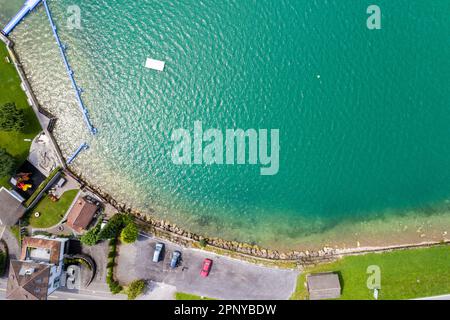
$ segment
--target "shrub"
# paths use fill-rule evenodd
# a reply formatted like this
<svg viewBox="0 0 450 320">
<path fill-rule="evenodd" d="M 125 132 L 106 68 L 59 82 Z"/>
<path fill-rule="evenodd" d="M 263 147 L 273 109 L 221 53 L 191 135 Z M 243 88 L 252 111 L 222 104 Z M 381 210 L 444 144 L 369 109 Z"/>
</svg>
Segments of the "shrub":
<svg viewBox="0 0 450 320">
<path fill-rule="evenodd" d="M 7 153 L 5 149 L 1 148 L 0 149 L 0 178 L 2 178 L 8 176 L 13 173 L 15 166 L 16 161 L 15 161 L 14 157 Z"/>
<path fill-rule="evenodd" d="M 99 232 L 98 236 L 98 240 L 105 240 L 117 238 L 120 234 L 123 228 L 125 228 L 132 220 L 132 219 L 129 215 L 125 214 L 116 214 L 110 219 L 105 227 Z"/>
<path fill-rule="evenodd" d="M 23 110 L 17 109 L 15 103 L 8 103 L 0 107 L 0 130 L 7 131 L 14 131 L 21 132 L 25 126 L 25 116 Z"/>
<path fill-rule="evenodd" d="M 121 239 L 123 242 L 128 244 L 133 243 L 137 240 L 138 236 L 138 229 L 136 225 L 133 221 L 132 221 L 128 223 L 125 228 L 122 229 L 121 235 Z"/>
<path fill-rule="evenodd" d="M 207 244 L 207 240 L 202 238 L 201 240 L 200 238 L 199 244 L 202 248 L 206 247 L 208 243 Z"/>
<path fill-rule="evenodd" d="M 114 294 L 119 294 L 123 289 L 123 288 L 118 282 L 113 280 L 109 285 L 111 293 Z"/>
<path fill-rule="evenodd" d="M 27 208 L 34 202 L 37 197 L 42 191 L 45 187 L 46 188 L 50 181 L 60 172 L 61 168 L 59 167 L 58 167 L 54 169 L 50 174 L 39 186 L 28 200 L 24 203 Z"/>
<path fill-rule="evenodd" d="M 127 291 L 128 298 L 129 300 L 133 300 L 135 299 L 144 292 L 146 286 L 146 282 L 143 280 L 135 280 L 128 286 Z"/>
<path fill-rule="evenodd" d="M 82 244 L 89 246 L 91 246 L 95 245 L 99 241 L 99 237 L 98 237 L 101 230 L 101 222 L 98 222 L 96 226 L 83 235 L 80 240 Z"/>
</svg>

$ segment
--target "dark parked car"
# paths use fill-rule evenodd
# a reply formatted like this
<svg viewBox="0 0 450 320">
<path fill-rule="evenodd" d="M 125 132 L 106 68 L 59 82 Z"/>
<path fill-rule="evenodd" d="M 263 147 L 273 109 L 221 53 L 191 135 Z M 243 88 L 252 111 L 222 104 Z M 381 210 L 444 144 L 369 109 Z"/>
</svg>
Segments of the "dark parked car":
<svg viewBox="0 0 450 320">
<path fill-rule="evenodd" d="M 170 268 L 174 269 L 175 268 L 177 267 L 179 260 L 181 256 L 181 252 L 177 251 L 174 251 L 172 254 L 172 258 L 170 264 Z"/>
</svg>

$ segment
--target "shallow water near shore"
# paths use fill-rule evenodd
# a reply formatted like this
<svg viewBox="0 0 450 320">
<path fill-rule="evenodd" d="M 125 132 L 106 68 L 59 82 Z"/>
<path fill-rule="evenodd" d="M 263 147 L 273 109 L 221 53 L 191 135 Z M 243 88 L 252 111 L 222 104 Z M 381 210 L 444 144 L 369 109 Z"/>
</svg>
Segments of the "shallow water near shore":
<svg viewBox="0 0 450 320">
<path fill-rule="evenodd" d="M 379 1 L 383 12 L 383 30 L 370 32 L 365 25 L 368 1 L 274 1 L 118 1 L 59 0 L 49 2 L 62 39 L 68 46 L 68 56 L 99 135 L 93 139 L 86 131 L 42 6 L 28 17 L 11 36 L 40 103 L 59 118 L 55 133 L 64 154 L 68 156 L 85 140 L 92 147 L 77 159 L 73 169 L 89 182 L 130 206 L 202 234 L 281 248 L 312 247 L 335 243 L 342 246 L 379 245 L 384 241 L 403 243 L 414 241 L 440 240 L 446 237 L 450 219 L 447 200 L 450 194 L 450 103 L 448 98 L 450 91 L 449 1 L 435 0 L 432 6 L 421 1 Z M 174 166 L 170 160 L 172 130 L 182 127 L 191 130 L 196 119 L 211 128 L 280 129 L 280 171 L 277 176 L 263 177 L 255 166 Z M 72 30 L 67 27 L 69 5 L 80 5 L 82 30 Z M 164 60 L 167 66 L 163 74 L 143 68 L 146 57 Z"/>
</svg>

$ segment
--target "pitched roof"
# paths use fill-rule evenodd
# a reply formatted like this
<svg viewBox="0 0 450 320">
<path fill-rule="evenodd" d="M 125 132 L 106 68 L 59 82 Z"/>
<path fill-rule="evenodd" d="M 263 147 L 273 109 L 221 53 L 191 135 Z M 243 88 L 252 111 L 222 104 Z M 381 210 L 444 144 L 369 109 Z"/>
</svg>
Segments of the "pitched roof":
<svg viewBox="0 0 450 320">
<path fill-rule="evenodd" d="M 22 200 L 17 196 L 13 193 L 6 189 L 2 187 L 0 190 L 0 225 L 11 226 L 15 225 L 18 221 L 23 215 L 25 211 L 25 207 L 22 205 L 23 199 Z"/>
<path fill-rule="evenodd" d="M 48 286 L 51 266 L 44 264 L 14 260 L 12 260 L 10 264 L 10 268 L 7 287 L 6 298 L 13 300 L 47 300 Z"/>
<path fill-rule="evenodd" d="M 71 210 L 68 216 L 68 220 L 67 222 L 68 226 L 75 230 L 75 231 L 80 233 L 84 230 L 86 230 L 93 218 L 98 208 L 95 204 L 93 204 L 85 199 L 86 198 L 79 197 L 76 201 Z"/>
<path fill-rule="evenodd" d="M 22 249 L 21 256 L 20 260 L 35 260 L 37 257 L 31 257 L 32 251 L 34 249 L 41 249 L 48 250 L 48 261 L 43 261 L 53 264 L 58 265 L 60 261 L 61 247 L 61 242 L 57 240 L 48 239 L 36 237 L 25 237 L 22 242 Z"/>
</svg>

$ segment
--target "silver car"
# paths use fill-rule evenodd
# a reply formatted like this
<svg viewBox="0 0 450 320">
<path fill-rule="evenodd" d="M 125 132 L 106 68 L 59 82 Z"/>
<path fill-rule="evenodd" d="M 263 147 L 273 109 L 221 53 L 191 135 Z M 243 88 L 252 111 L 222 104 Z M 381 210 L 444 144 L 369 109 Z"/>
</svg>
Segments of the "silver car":
<svg viewBox="0 0 450 320">
<path fill-rule="evenodd" d="M 172 254 L 172 258 L 170 264 L 170 268 L 174 269 L 175 268 L 177 267 L 179 260 L 181 256 L 181 252 L 177 251 L 174 251 Z"/>
<path fill-rule="evenodd" d="M 155 249 L 153 257 L 153 262 L 157 263 L 158 261 L 159 263 L 161 253 L 164 247 L 164 244 L 162 243 L 157 243 Z"/>
</svg>

